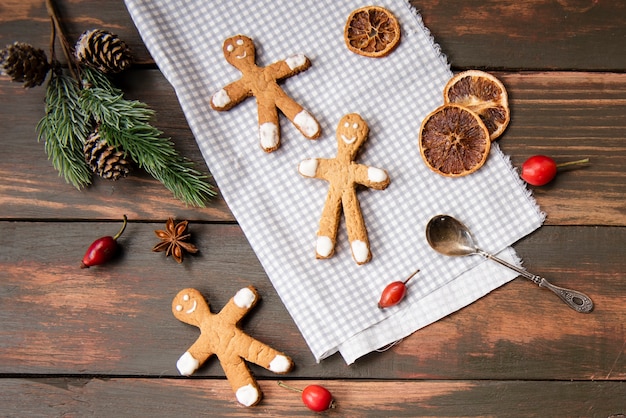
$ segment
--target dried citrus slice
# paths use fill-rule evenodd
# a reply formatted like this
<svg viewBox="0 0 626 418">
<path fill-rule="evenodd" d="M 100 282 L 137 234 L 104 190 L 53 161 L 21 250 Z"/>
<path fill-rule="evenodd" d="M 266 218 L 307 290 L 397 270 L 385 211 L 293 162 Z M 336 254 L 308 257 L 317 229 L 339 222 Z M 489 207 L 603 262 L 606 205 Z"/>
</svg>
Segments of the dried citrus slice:
<svg viewBox="0 0 626 418">
<path fill-rule="evenodd" d="M 460 177 L 471 173 L 479 169 L 486 161 L 491 145 L 488 130 L 477 114 L 467 108 L 454 104 L 445 104 L 428 115 L 422 122 L 419 135 L 419 143 L 421 155 L 429 168 L 443 176 L 454 177 Z"/>
<path fill-rule="evenodd" d="M 387 55 L 396 47 L 400 40 L 401 33 L 399 24 L 396 18 L 391 12 L 384 8 L 376 6 L 367 6 L 353 11 L 348 18 L 344 30 L 344 39 L 349 50 L 358 54 L 370 57 L 383 57 Z"/>
<path fill-rule="evenodd" d="M 508 102 L 508 96 L 505 88 L 501 81 L 489 73 L 477 70 L 469 70 L 458 74 L 450 79 L 444 89 L 444 99 L 445 103 L 454 103 L 468 108 L 478 114 L 489 131 L 490 137 L 492 141 L 499 137 L 504 131 L 510 120 L 510 114 Z"/>
</svg>

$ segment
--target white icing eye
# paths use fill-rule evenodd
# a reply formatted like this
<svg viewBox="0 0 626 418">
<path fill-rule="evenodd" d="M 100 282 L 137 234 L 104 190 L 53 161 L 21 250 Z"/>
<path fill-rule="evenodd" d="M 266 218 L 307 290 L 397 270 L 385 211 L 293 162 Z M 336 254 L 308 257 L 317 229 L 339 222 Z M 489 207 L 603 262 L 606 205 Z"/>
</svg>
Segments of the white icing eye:
<svg viewBox="0 0 626 418">
<path fill-rule="evenodd" d="M 230 44 L 228 45 L 227 45 L 226 49 L 228 52 L 232 52 L 234 50 L 234 46 Z"/>
<path fill-rule="evenodd" d="M 243 45 L 244 43 L 245 42 L 241 39 L 239 39 L 236 41 L 237 45 Z"/>
<path fill-rule="evenodd" d="M 176 305 L 175 309 L 179 312 L 182 311 L 183 308 L 182 305 Z"/>
<path fill-rule="evenodd" d="M 349 122 L 346 122 L 344 125 L 345 128 L 348 128 L 349 126 Z"/>
<path fill-rule="evenodd" d="M 189 295 L 185 294 L 183 297 L 184 302 L 185 301 L 188 301 L 189 299 Z"/>
<path fill-rule="evenodd" d="M 358 127 L 358 124 L 356 123 L 354 123 L 352 127 L 355 129 L 359 128 Z"/>
</svg>

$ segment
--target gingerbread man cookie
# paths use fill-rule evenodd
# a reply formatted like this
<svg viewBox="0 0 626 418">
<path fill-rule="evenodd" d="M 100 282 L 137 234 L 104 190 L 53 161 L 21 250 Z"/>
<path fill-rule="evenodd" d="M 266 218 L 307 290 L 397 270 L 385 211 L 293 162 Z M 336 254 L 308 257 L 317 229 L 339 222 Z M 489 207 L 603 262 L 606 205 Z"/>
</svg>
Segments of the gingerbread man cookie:
<svg viewBox="0 0 626 418">
<path fill-rule="evenodd" d="M 386 171 L 382 169 L 368 166 L 354 162 L 358 150 L 367 138 L 369 131 L 367 123 L 356 113 L 346 115 L 340 120 L 337 130 L 338 153 L 336 157 L 331 159 L 313 158 L 302 161 L 298 167 L 299 173 L 306 177 L 320 178 L 329 182 L 329 189 L 317 233 L 316 252 L 316 258 L 328 258 L 333 255 L 336 241 L 336 236 L 342 209 L 345 217 L 348 236 L 350 243 L 353 259 L 359 264 L 363 264 L 371 260 L 371 254 L 368 237 L 359 202 L 356 193 L 356 185 L 362 185 L 374 189 L 383 190 L 389 185 L 390 180 Z"/>
<path fill-rule="evenodd" d="M 310 60 L 302 54 L 295 55 L 284 60 L 276 62 L 266 67 L 257 66 L 255 60 L 255 45 L 251 39 L 242 35 L 237 35 L 226 40 L 223 45 L 223 52 L 227 61 L 242 73 L 242 77 L 238 80 L 227 85 L 212 96 L 211 101 L 212 108 L 216 110 L 229 110 L 246 98 L 252 96 L 256 97 L 258 108 L 258 134 L 261 147 L 267 152 L 272 152 L 280 146 L 280 127 L 278 119 L 278 109 L 286 116 L 304 136 L 310 139 L 315 139 L 319 137 L 321 131 L 319 123 L 312 115 L 293 99 L 288 96 L 278 84 L 279 80 L 287 78 L 307 69 L 311 66 Z"/>
<path fill-rule="evenodd" d="M 188 376 L 195 372 L 213 353 L 218 357 L 226 376 L 234 391 L 238 402 L 246 406 L 253 406 L 261 400 L 261 391 L 244 360 L 254 363 L 276 373 L 286 373 L 292 369 L 293 363 L 289 357 L 244 333 L 237 325 L 242 318 L 257 302 L 259 297 L 255 288 L 249 286 L 238 291 L 218 314 L 211 313 L 208 303 L 198 290 L 189 288 L 178 292 L 172 303 L 172 311 L 175 317 L 181 321 L 200 328 L 201 334 L 194 344 L 177 360 L 177 368 L 182 375 Z"/>
</svg>

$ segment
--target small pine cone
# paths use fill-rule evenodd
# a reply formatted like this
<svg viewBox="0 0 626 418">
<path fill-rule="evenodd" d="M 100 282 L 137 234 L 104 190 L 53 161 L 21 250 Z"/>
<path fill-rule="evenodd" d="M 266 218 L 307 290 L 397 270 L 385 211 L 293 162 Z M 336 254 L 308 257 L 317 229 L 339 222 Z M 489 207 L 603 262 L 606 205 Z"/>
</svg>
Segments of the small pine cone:
<svg viewBox="0 0 626 418">
<path fill-rule="evenodd" d="M 8 46 L 0 52 L 0 74 L 10 76 L 13 81 L 23 82 L 25 88 L 29 88 L 40 85 L 43 83 L 50 68 L 45 52 L 43 50 L 36 48 L 29 44 L 20 42 L 15 42 Z"/>
<path fill-rule="evenodd" d="M 108 145 L 104 139 L 102 139 L 97 129 L 86 139 L 83 149 L 86 161 L 91 170 L 96 174 L 106 179 L 117 180 L 128 175 L 131 164 L 124 157 L 124 153 L 116 148 Z"/>
<path fill-rule="evenodd" d="M 116 35 L 104 30 L 97 29 L 93 29 L 84 32 L 80 37 L 75 47 L 75 55 L 78 61 L 83 64 L 97 69 L 104 73 L 118 73 L 124 70 L 130 66 L 132 59 L 128 46 Z"/>
</svg>

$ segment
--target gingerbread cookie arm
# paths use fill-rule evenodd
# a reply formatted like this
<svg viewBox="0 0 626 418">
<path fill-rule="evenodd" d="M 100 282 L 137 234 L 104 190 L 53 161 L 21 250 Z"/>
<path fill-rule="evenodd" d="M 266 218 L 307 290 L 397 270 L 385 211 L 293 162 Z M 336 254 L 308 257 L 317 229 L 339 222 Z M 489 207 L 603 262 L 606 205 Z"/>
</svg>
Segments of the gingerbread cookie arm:
<svg viewBox="0 0 626 418">
<path fill-rule="evenodd" d="M 234 325 L 236 325 L 257 303 L 259 298 L 257 290 L 252 285 L 241 289 L 232 297 L 222 309 L 219 314 L 221 321 Z"/>
<path fill-rule="evenodd" d="M 214 94 L 213 95 L 210 100 L 210 104 L 213 109 L 220 111 L 225 111 L 231 109 L 246 98 L 252 96 L 252 91 L 246 87 L 244 82 L 242 80 L 238 80 L 227 85 Z"/>
<path fill-rule="evenodd" d="M 390 181 L 389 175 L 384 169 L 368 166 L 361 164 L 353 164 L 352 168 L 353 170 L 353 177 L 355 182 L 364 186 L 378 190 L 384 190 L 389 185 Z"/>
<path fill-rule="evenodd" d="M 311 62 L 304 54 L 296 54 L 284 60 L 276 62 L 266 67 L 266 70 L 271 77 L 277 80 L 283 79 L 298 74 L 298 73 L 306 70 L 311 67 Z"/>
<path fill-rule="evenodd" d="M 329 177 L 330 171 L 332 164 L 331 160 L 327 159 L 319 158 L 310 158 L 301 161 L 298 167 L 298 171 L 302 176 L 312 178 L 317 178 L 329 181 Z"/>
<path fill-rule="evenodd" d="M 176 366 L 180 374 L 184 376 L 190 376 L 210 357 L 215 353 L 207 349 L 209 346 L 202 336 L 177 360 Z"/>
</svg>

